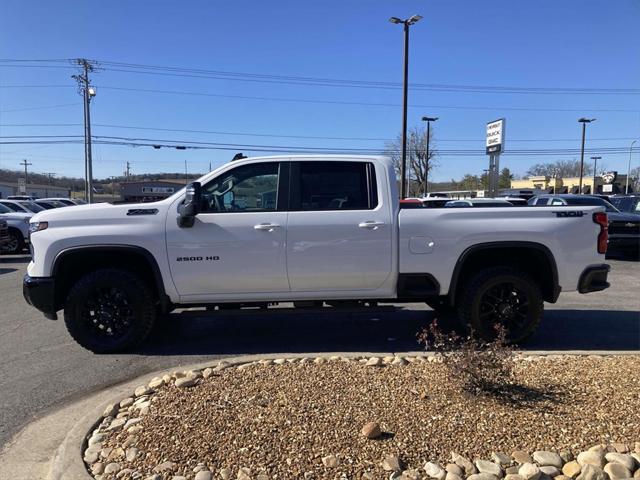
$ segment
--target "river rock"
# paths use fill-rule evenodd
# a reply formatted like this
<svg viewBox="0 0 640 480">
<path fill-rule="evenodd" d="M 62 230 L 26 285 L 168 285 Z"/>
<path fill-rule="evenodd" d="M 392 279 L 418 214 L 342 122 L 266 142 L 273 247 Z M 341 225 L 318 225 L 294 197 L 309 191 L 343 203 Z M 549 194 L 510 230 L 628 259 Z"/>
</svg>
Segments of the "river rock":
<svg viewBox="0 0 640 480">
<path fill-rule="evenodd" d="M 498 478 L 502 478 L 503 474 L 501 467 L 495 463 L 490 461 L 484 460 L 476 460 L 475 465 L 480 473 L 487 473 L 493 475 Z"/>
<path fill-rule="evenodd" d="M 374 439 L 380 437 L 382 433 L 380 426 L 377 422 L 368 422 L 362 427 L 361 432 L 362 436 L 368 439 Z"/>
<path fill-rule="evenodd" d="M 513 459 L 519 464 L 530 463 L 534 462 L 533 461 L 533 460 L 529 454 L 527 452 L 519 450 L 520 451 L 514 451 L 512 454 Z"/>
<path fill-rule="evenodd" d="M 537 451 L 533 453 L 533 460 L 540 466 L 553 466 L 559 469 L 563 467 L 563 462 L 559 454 L 554 452 L 544 451 Z"/>
<path fill-rule="evenodd" d="M 601 469 L 604 467 L 605 462 L 604 455 L 604 451 L 588 451 L 586 452 L 582 452 L 578 455 L 577 459 L 578 463 L 582 466 L 589 465 L 595 466 Z"/>
<path fill-rule="evenodd" d="M 382 366 L 384 363 L 383 359 L 379 357 L 372 357 L 366 361 L 365 365 L 368 366 Z"/>
<path fill-rule="evenodd" d="M 575 478 L 580 474 L 581 470 L 581 466 L 578 462 L 574 460 L 567 463 L 562 467 L 562 473 L 567 476 L 571 478 Z"/>
<path fill-rule="evenodd" d="M 614 462 L 606 464 L 604 468 L 604 472 L 608 475 L 611 480 L 627 479 L 632 477 L 632 472 L 622 464 Z"/>
<path fill-rule="evenodd" d="M 474 464 L 467 458 L 452 452 L 452 461 L 461 468 L 462 468 L 466 476 L 469 476 L 478 472 Z"/>
<path fill-rule="evenodd" d="M 493 452 L 491 456 L 493 461 L 497 464 L 504 466 L 507 466 L 511 464 L 511 458 L 507 455 L 501 452 Z"/>
<path fill-rule="evenodd" d="M 473 474 L 468 477 L 467 480 L 498 480 L 498 477 L 492 474 L 488 473 L 476 473 L 478 474 Z"/>
<path fill-rule="evenodd" d="M 520 466 L 518 473 L 526 480 L 537 480 L 541 477 L 541 472 L 538 466 L 534 464 L 530 463 L 525 463 Z"/>
<path fill-rule="evenodd" d="M 195 475 L 194 480 L 213 480 L 213 475 L 211 472 L 203 470 L 199 472 Z"/>
<path fill-rule="evenodd" d="M 402 469 L 400 460 L 397 456 L 389 455 L 384 458 L 381 465 L 383 469 L 388 472 L 400 472 Z"/>
<path fill-rule="evenodd" d="M 616 463 L 621 464 L 629 470 L 633 472 L 635 465 L 635 460 L 631 455 L 619 453 L 614 453 L 610 452 L 605 455 L 607 462 L 612 463 Z"/>
<path fill-rule="evenodd" d="M 459 476 L 463 476 L 464 474 L 463 469 L 459 466 L 453 463 L 451 463 L 446 465 L 445 470 L 449 473 L 451 473 Z"/>
<path fill-rule="evenodd" d="M 338 458 L 333 455 L 327 455 L 329 456 L 322 457 L 322 462 L 325 467 L 334 468 L 338 466 Z"/>
<path fill-rule="evenodd" d="M 603 470 L 599 467 L 588 463 L 582 466 L 582 470 L 580 474 L 577 478 L 577 480 L 607 480 L 607 477 Z"/>
<path fill-rule="evenodd" d="M 446 474 L 445 470 L 441 468 L 438 464 L 431 462 L 427 462 L 423 467 L 428 477 L 439 480 L 443 480 L 445 478 Z"/>
<path fill-rule="evenodd" d="M 197 377 L 183 377 L 176 379 L 175 384 L 176 387 L 181 388 L 186 388 L 191 387 L 195 385 L 198 379 Z"/>
<path fill-rule="evenodd" d="M 561 472 L 557 467 L 549 465 L 544 465 L 546 466 L 540 466 L 540 471 L 541 471 L 543 475 L 547 475 L 548 477 L 553 478 L 559 475 L 560 475 Z"/>
</svg>

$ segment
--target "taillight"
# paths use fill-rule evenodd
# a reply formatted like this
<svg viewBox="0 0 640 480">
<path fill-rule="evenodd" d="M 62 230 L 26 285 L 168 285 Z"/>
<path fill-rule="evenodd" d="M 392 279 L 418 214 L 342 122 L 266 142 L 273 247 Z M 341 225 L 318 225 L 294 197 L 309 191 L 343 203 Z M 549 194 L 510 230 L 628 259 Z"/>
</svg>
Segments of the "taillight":
<svg viewBox="0 0 640 480">
<path fill-rule="evenodd" d="M 601 254 L 605 254 L 607 250 L 608 238 L 608 218 L 606 212 L 598 212 L 593 214 L 593 221 L 600 226 L 600 231 L 598 235 L 597 242 L 597 251 Z"/>
</svg>

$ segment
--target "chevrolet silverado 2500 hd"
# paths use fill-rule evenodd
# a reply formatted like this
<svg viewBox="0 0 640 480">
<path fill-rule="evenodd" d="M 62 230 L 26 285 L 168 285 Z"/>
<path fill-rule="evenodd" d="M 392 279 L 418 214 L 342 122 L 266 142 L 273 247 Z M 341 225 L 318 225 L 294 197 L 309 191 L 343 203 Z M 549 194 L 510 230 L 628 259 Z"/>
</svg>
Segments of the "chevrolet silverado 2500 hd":
<svg viewBox="0 0 640 480">
<path fill-rule="evenodd" d="M 497 321 L 505 326 L 512 341 L 521 341 L 533 332 L 543 313 L 543 301 L 556 302 L 561 290 L 585 293 L 606 289 L 609 266 L 604 263 L 607 238 L 607 218 L 603 208 L 586 206 L 543 209 L 526 207 L 455 209 L 401 209 L 392 162 L 382 157 L 319 156 L 303 157 L 287 156 L 240 159 L 224 165 L 166 199 L 153 203 L 121 205 L 98 204 L 51 210 L 34 215 L 30 226 L 33 257 L 23 284 L 25 299 L 52 320 L 62 308 L 66 325 L 74 340 L 94 352 L 120 351 L 138 344 L 148 335 L 157 317 L 179 307 L 246 305 L 291 301 L 335 304 L 344 301 L 366 303 L 424 301 L 437 310 L 455 311 L 462 322 L 481 335 L 490 336 Z"/>
</svg>

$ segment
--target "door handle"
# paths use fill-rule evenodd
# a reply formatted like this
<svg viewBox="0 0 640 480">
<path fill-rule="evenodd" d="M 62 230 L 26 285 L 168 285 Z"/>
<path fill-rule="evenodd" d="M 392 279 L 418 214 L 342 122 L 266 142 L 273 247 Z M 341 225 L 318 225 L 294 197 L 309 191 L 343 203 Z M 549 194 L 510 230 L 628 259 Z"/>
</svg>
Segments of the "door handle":
<svg viewBox="0 0 640 480">
<path fill-rule="evenodd" d="M 279 224 L 267 223 L 263 223 L 255 225 L 254 224 L 254 229 L 257 230 L 273 231 L 275 228 L 279 228 L 280 226 Z"/>
<path fill-rule="evenodd" d="M 376 221 L 366 221 L 358 224 L 358 228 L 363 228 L 375 230 L 379 227 L 383 226 L 386 224 L 384 222 Z"/>
</svg>

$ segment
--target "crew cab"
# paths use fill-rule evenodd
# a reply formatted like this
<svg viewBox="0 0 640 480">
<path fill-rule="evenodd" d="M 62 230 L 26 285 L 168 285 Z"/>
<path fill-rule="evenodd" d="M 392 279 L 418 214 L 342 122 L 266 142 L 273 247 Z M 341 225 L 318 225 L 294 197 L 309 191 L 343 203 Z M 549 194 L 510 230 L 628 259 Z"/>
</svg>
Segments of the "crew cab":
<svg viewBox="0 0 640 480">
<path fill-rule="evenodd" d="M 534 331 L 543 314 L 543 301 L 555 302 L 561 291 L 591 292 L 606 289 L 609 266 L 603 262 L 607 239 L 607 218 L 602 207 L 561 207 L 550 209 L 523 207 L 401 209 L 392 162 L 383 157 L 333 156 L 283 156 L 239 159 L 223 165 L 166 199 L 152 203 L 130 204 L 93 204 L 36 213 L 30 226 L 33 257 L 22 285 L 26 301 L 54 320 L 62 309 L 68 331 L 79 344 L 97 353 L 130 349 L 146 338 L 157 317 L 177 308 L 192 307 L 225 308 L 286 302 L 336 305 L 345 302 L 373 305 L 380 303 L 426 302 L 439 312 L 455 312 L 463 325 L 486 337 L 494 335 L 496 322 L 504 325 L 512 342 L 522 341 Z"/>
</svg>

